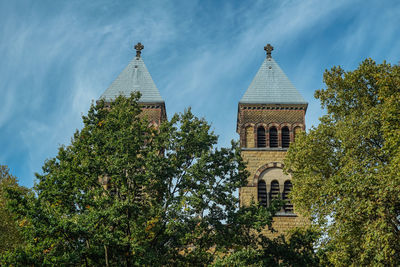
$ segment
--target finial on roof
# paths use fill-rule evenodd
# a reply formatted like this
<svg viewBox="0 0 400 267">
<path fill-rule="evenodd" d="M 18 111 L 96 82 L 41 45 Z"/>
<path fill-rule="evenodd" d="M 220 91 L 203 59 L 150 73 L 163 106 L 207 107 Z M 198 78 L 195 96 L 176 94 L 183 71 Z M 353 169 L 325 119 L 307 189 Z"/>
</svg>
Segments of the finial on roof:
<svg viewBox="0 0 400 267">
<path fill-rule="evenodd" d="M 274 48 L 273 47 L 271 44 L 267 44 L 264 48 L 264 49 L 267 53 L 267 58 L 272 58 L 271 54 Z"/>
<path fill-rule="evenodd" d="M 136 50 L 136 57 L 140 58 L 142 48 L 143 50 L 144 48 L 144 47 L 139 41 L 134 47 Z"/>
</svg>

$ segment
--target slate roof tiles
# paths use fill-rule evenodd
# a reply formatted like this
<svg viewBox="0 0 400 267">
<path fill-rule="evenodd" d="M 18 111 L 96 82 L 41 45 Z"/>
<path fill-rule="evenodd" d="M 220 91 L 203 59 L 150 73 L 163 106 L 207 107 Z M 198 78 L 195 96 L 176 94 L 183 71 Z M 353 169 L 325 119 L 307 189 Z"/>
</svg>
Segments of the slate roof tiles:
<svg viewBox="0 0 400 267">
<path fill-rule="evenodd" d="M 267 57 L 262 64 L 250 85 L 245 93 L 239 103 L 248 104 L 308 104 L 293 85 L 285 74 L 273 58 Z"/>
<path fill-rule="evenodd" d="M 163 103 L 164 101 L 161 96 L 151 76 L 146 67 L 144 62 L 141 57 L 134 57 L 131 61 L 127 66 L 112 83 L 105 92 L 101 95 L 100 99 L 104 99 L 107 101 L 112 101 L 119 95 L 127 96 L 128 98 L 133 91 L 140 91 L 142 95 L 139 101 L 141 103 Z"/>
</svg>

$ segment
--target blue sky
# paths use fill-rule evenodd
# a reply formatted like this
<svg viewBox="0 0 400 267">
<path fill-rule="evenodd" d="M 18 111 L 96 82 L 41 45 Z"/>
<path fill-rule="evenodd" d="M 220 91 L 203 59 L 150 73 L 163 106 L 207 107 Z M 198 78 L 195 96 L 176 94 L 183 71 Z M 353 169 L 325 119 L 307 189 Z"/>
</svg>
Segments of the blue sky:
<svg viewBox="0 0 400 267">
<path fill-rule="evenodd" d="M 74 131 L 82 127 L 81 115 L 86 113 L 91 103 L 99 97 L 135 55 L 133 45 L 139 41 L 145 45 L 142 56 L 166 104 L 168 117 L 190 106 L 197 116 L 206 118 L 220 137 L 220 146 L 227 146 L 231 139 L 238 139 L 235 129 L 236 125 L 237 105 L 265 57 L 264 46 L 270 42 L 275 48 L 272 55 L 298 90 L 309 103 L 306 119 L 307 128 L 318 124 L 318 117 L 323 114 L 318 101 L 312 96 L 316 89 L 323 88 L 322 77 L 324 70 L 340 64 L 347 70 L 353 70 L 364 59 L 370 57 L 380 63 L 384 60 L 398 65 L 400 59 L 400 1 L 351 1 L 347 0 L 325 1 L 304 0 L 300 1 L 193 1 L 189 0 L 175 1 L 71 1 L 49 0 L 16 1 L 1 0 L 0 8 L 0 164 L 6 164 L 19 179 L 21 184 L 30 187 L 34 184 L 34 172 L 40 172 L 45 160 L 55 156 L 60 145 L 69 143 Z"/>
</svg>

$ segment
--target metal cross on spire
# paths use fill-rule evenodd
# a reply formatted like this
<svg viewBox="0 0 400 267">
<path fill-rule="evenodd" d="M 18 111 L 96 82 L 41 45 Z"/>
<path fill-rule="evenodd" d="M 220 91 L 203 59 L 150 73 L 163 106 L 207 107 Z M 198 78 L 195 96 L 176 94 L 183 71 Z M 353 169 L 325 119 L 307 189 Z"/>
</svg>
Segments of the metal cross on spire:
<svg viewBox="0 0 400 267">
<path fill-rule="evenodd" d="M 139 41 L 134 47 L 136 50 L 136 57 L 140 58 L 141 52 L 142 49 L 143 51 L 144 47 Z"/>
<path fill-rule="evenodd" d="M 271 44 L 267 44 L 264 48 L 264 49 L 267 53 L 267 58 L 272 58 L 271 54 L 274 48 L 273 47 Z"/>
</svg>

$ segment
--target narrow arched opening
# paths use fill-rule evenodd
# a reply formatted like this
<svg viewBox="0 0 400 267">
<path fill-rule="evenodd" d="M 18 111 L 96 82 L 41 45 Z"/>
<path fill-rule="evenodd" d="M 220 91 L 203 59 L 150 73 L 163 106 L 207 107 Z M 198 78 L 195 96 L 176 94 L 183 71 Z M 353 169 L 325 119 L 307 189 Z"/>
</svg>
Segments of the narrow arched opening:
<svg viewBox="0 0 400 267">
<path fill-rule="evenodd" d="M 266 185 L 265 181 L 261 180 L 258 184 L 258 200 L 260 204 L 266 207 L 267 205 L 267 194 Z"/>
<path fill-rule="evenodd" d="M 282 195 L 284 202 L 285 200 L 284 209 L 285 213 L 293 213 L 293 205 L 290 200 L 289 197 L 289 195 L 292 189 L 292 185 L 291 181 L 285 181 L 284 185 L 283 196 Z"/>
<path fill-rule="evenodd" d="M 266 138 L 265 131 L 264 127 L 260 126 L 257 129 L 257 147 L 266 147 Z"/>
<path fill-rule="evenodd" d="M 286 125 L 285 127 L 283 127 L 281 131 L 282 137 L 282 147 L 284 148 L 288 148 L 290 144 L 290 134 L 289 129 Z"/>
<path fill-rule="evenodd" d="M 271 201 L 275 199 L 279 199 L 279 192 L 280 194 L 279 186 L 279 182 L 275 180 L 271 182 L 271 186 L 269 195 L 270 201 L 271 204 Z"/>
<path fill-rule="evenodd" d="M 269 130 L 269 146 L 272 148 L 278 147 L 278 135 L 277 128 L 275 127 L 271 127 Z"/>
</svg>

